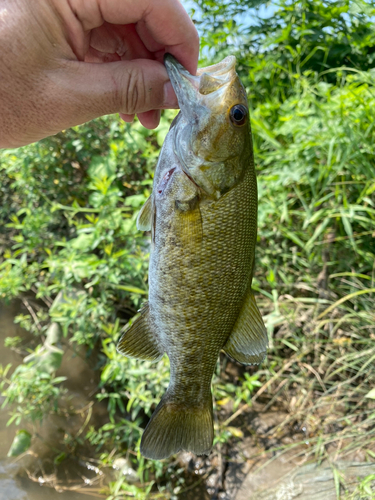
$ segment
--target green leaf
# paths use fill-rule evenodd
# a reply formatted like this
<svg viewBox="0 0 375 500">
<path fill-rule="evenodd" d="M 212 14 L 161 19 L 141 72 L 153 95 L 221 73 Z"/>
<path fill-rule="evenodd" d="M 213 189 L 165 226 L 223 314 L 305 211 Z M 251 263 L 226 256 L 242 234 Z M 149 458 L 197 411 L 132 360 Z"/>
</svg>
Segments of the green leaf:
<svg viewBox="0 0 375 500">
<path fill-rule="evenodd" d="M 88 170 L 88 173 L 91 178 L 108 178 L 114 175 L 116 170 L 115 164 L 108 159 L 102 156 L 94 156 L 91 161 L 90 166 Z"/>
<path fill-rule="evenodd" d="M 133 286 L 114 285 L 114 288 L 126 291 L 133 293 L 142 294 L 147 294 L 147 291 L 141 289 Z"/>
<path fill-rule="evenodd" d="M 370 393 L 369 391 L 365 396 L 366 398 L 375 399 L 375 388 L 371 390 L 370 389 Z"/>
<path fill-rule="evenodd" d="M 11 446 L 7 455 L 9 457 L 15 457 L 20 455 L 29 449 L 31 442 L 32 435 L 27 431 L 23 429 L 18 430 Z"/>
<path fill-rule="evenodd" d="M 72 248 L 84 251 L 91 248 L 95 237 L 95 235 L 93 234 L 82 233 L 76 238 L 72 239 L 69 243 Z"/>
<path fill-rule="evenodd" d="M 126 198 L 125 199 L 125 205 L 130 206 L 134 208 L 137 208 L 144 204 L 145 200 L 146 202 L 146 198 L 143 194 L 141 195 L 137 195 L 129 196 Z"/>
</svg>

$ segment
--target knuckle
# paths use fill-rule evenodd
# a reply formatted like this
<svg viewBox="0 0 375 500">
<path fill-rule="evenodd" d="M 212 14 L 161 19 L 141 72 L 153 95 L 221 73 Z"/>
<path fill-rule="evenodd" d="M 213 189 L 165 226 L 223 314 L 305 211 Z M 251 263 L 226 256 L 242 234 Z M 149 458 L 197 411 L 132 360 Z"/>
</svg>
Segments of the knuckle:
<svg viewBox="0 0 375 500">
<path fill-rule="evenodd" d="M 144 108 L 145 104 L 144 81 L 144 77 L 142 71 L 133 70 L 128 73 L 125 79 L 121 94 L 122 104 L 121 102 L 121 107 L 124 112 L 128 114 L 133 114 L 138 112 Z"/>
</svg>

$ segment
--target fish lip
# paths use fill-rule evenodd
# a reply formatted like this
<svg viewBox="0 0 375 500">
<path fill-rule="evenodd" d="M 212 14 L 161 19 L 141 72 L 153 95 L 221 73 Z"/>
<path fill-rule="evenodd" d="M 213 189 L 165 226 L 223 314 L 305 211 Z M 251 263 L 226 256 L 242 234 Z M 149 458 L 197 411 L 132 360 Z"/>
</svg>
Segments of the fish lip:
<svg viewBox="0 0 375 500">
<path fill-rule="evenodd" d="M 197 106 L 199 98 L 199 85 L 200 77 L 190 74 L 171 54 L 166 53 L 164 57 L 164 63 L 173 88 L 176 94 L 177 98 L 182 114 L 186 116 L 189 120 L 197 120 L 198 117 Z"/>
<path fill-rule="evenodd" d="M 223 81 L 223 82 L 227 82 L 231 80 L 235 72 L 236 64 L 236 56 L 229 55 L 221 61 L 215 64 L 208 66 L 204 68 L 198 68 L 197 74 L 200 78 L 203 74 L 207 74 Z"/>
</svg>

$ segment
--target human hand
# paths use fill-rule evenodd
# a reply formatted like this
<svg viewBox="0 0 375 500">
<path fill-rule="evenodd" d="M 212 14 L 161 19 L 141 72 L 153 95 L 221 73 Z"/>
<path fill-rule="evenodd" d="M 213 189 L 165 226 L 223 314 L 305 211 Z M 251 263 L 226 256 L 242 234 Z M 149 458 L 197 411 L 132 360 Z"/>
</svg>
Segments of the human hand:
<svg viewBox="0 0 375 500">
<path fill-rule="evenodd" d="M 119 112 L 125 121 L 132 121 L 136 112 L 144 127 L 154 128 L 159 124 L 160 109 L 177 107 L 177 100 L 162 61 L 165 52 L 173 54 L 191 73 L 195 73 L 197 66 L 199 43 L 197 32 L 179 0 L 35 0 L 0 0 L 0 147 L 18 147 L 103 115 Z"/>
</svg>

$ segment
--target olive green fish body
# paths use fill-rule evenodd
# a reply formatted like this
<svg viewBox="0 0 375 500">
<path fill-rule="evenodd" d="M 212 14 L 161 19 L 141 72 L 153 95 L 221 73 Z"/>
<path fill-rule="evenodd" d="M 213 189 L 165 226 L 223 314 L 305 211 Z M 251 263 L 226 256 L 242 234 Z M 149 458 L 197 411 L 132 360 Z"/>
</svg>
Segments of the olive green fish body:
<svg viewBox="0 0 375 500">
<path fill-rule="evenodd" d="M 231 63 L 231 70 L 225 73 L 225 64 L 212 67 L 211 75 L 224 72 L 224 81 L 219 79 L 219 86 L 209 74 L 198 79 L 200 98 L 197 107 L 182 102 L 184 94 L 176 90 L 182 111 L 171 127 L 162 150 L 155 174 L 153 193 L 140 214 L 138 221 L 139 228 L 152 230 L 152 247 L 149 272 L 149 302 L 142 310 L 140 317 L 122 337 L 118 349 L 126 355 L 146 359 L 159 359 L 165 352 L 170 360 L 170 385 L 155 411 L 143 435 L 141 449 L 143 455 L 153 459 L 164 458 L 182 449 L 192 451 L 198 454 L 209 453 L 213 439 L 211 380 L 221 348 L 241 363 L 259 363 L 264 357 L 267 345 L 265 329 L 251 291 L 256 235 L 257 205 L 257 190 L 249 123 L 231 125 L 225 105 L 232 111 L 238 101 L 242 107 L 247 105 L 246 96 Z M 214 105 L 206 97 L 211 98 L 210 85 L 215 89 L 225 89 L 224 102 L 217 106 L 218 94 Z M 213 118 L 209 113 L 212 105 L 216 110 Z M 189 86 L 186 93 L 194 91 Z"/>
<path fill-rule="evenodd" d="M 170 360 L 171 368 L 171 386 L 176 394 L 179 390 L 183 399 L 188 405 L 210 394 L 211 377 L 219 354 L 232 330 L 247 292 L 250 286 L 256 234 L 257 191 L 253 167 L 251 163 L 241 182 L 217 201 L 201 205 L 197 200 L 196 212 L 200 212 L 196 233 L 186 238 L 183 230 L 188 221 L 182 220 L 190 216 L 176 207 L 170 213 L 157 212 L 155 226 L 155 248 L 152 253 L 149 272 L 150 290 L 149 300 L 150 316 L 155 332 Z M 180 177 L 185 177 L 184 182 L 193 184 L 181 170 L 173 174 L 176 182 L 180 183 Z"/>
</svg>

